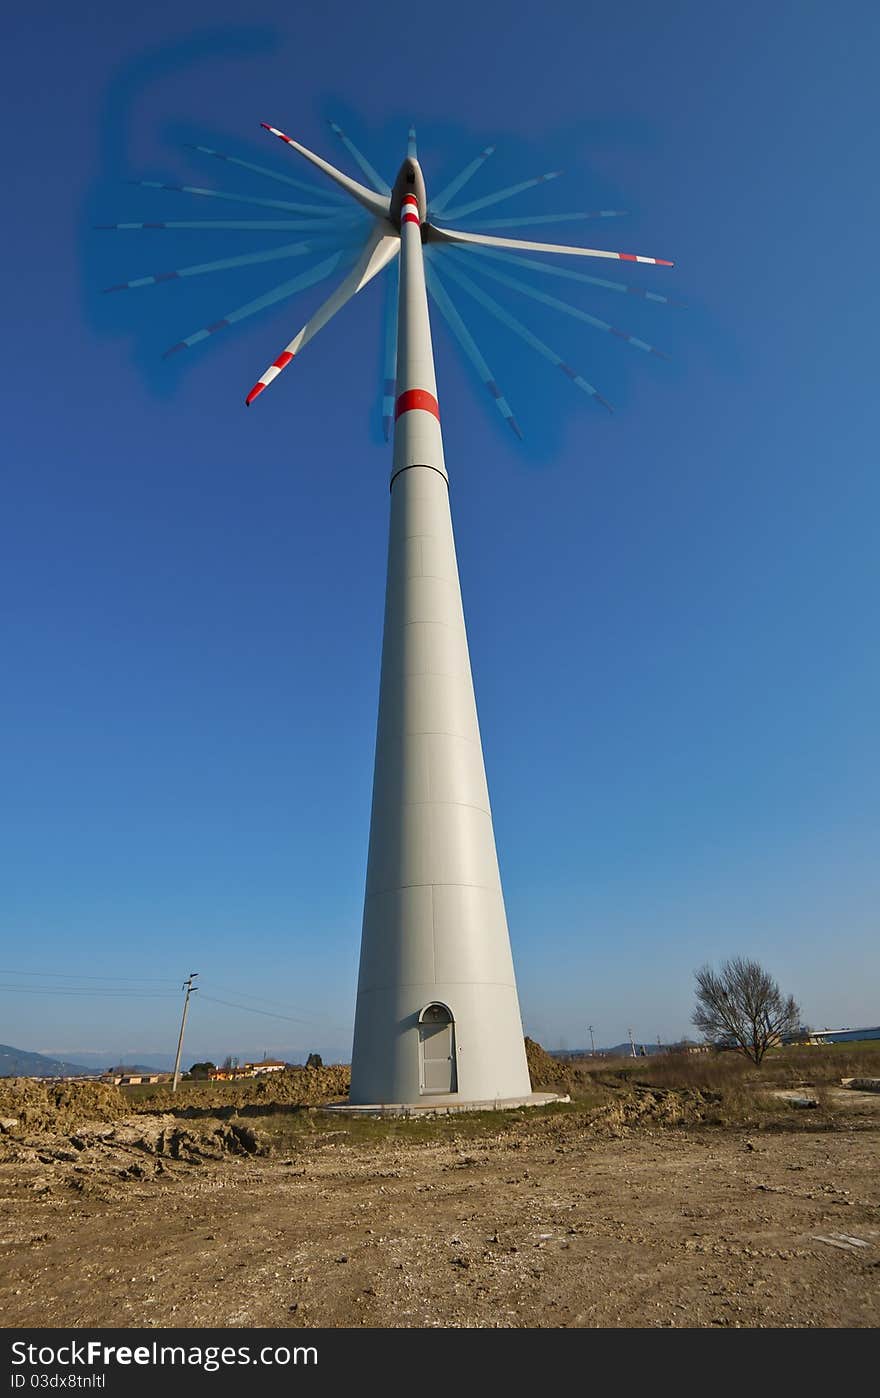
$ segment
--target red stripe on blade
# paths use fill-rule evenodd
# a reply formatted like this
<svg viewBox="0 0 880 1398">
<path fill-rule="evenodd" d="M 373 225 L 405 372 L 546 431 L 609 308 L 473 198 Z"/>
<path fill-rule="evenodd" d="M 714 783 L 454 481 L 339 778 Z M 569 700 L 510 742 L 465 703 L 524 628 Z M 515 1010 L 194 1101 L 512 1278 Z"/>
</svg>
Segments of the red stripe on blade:
<svg viewBox="0 0 880 1398">
<path fill-rule="evenodd" d="M 256 397 L 263 391 L 266 386 L 264 382 L 258 382 L 251 390 L 246 399 L 246 406 L 250 406 Z"/>
<path fill-rule="evenodd" d="M 290 363 L 294 356 L 292 352 L 283 351 L 273 363 L 273 367 L 274 367 L 280 370 L 285 368 Z"/>
<path fill-rule="evenodd" d="M 637 255 L 628 254 L 624 253 L 618 253 L 618 259 L 623 260 L 637 261 Z"/>
<path fill-rule="evenodd" d="M 395 411 L 395 418 L 399 418 L 404 413 L 416 409 L 428 412 L 440 419 L 439 405 L 435 397 L 428 391 L 421 389 L 412 389 L 401 394 L 397 401 Z"/>
</svg>

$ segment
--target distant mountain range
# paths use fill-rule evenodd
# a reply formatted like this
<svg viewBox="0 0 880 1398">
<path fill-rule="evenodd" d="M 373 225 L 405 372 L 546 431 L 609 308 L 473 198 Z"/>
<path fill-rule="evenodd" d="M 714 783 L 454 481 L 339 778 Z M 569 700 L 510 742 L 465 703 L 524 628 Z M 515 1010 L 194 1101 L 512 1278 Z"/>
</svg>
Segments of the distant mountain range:
<svg viewBox="0 0 880 1398">
<path fill-rule="evenodd" d="M 154 1072 L 172 1070 L 174 1063 L 174 1056 L 148 1048 L 111 1048 L 105 1052 L 89 1050 L 74 1050 L 77 1062 L 86 1065 L 85 1071 L 92 1073 L 102 1073 L 108 1071 L 111 1065 L 123 1066 L 126 1072 Z M 183 1066 L 188 1068 L 191 1060 L 185 1054 Z"/>
<path fill-rule="evenodd" d="M 615 1057 L 623 1056 L 628 1057 L 632 1055 L 632 1046 L 628 1040 L 618 1045 L 597 1047 L 595 1051 L 596 1055 Z M 635 1044 L 635 1056 L 642 1056 L 641 1051 L 644 1047 L 645 1056 L 669 1051 L 673 1046 L 668 1044 L 658 1046 L 657 1042 L 643 1042 L 636 1039 Z M 568 1058 L 583 1058 L 591 1056 L 591 1050 L 587 1048 L 570 1050 L 549 1050 L 551 1056 L 563 1059 Z"/>
<path fill-rule="evenodd" d="M 97 1071 L 92 1068 L 20 1049 L 12 1046 L 0 1044 L 0 1077 L 22 1076 L 35 1077 L 58 1077 L 88 1074 Z"/>
</svg>

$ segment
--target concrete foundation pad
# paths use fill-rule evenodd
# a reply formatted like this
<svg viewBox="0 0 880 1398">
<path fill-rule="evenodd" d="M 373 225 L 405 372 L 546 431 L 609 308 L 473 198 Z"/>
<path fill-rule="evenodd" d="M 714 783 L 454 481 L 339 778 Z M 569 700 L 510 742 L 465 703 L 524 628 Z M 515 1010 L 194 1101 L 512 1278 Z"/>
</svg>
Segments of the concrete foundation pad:
<svg viewBox="0 0 880 1398">
<path fill-rule="evenodd" d="M 476 1101 L 463 1101 L 456 1095 L 430 1097 L 413 1104 L 402 1103 L 388 1104 L 357 1104 L 345 1103 L 329 1104 L 316 1109 L 323 1112 L 356 1117 L 415 1117 L 438 1116 L 463 1113 L 545 1106 L 555 1102 L 570 1102 L 570 1096 L 556 1093 L 533 1093 L 507 1099 L 492 1099 Z"/>
</svg>

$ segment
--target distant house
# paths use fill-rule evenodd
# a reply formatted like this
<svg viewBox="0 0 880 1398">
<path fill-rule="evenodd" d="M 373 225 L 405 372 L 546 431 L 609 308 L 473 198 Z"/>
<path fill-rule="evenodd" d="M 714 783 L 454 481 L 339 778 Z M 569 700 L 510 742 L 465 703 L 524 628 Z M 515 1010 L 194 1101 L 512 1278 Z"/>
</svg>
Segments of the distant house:
<svg viewBox="0 0 880 1398">
<path fill-rule="evenodd" d="M 155 1084 L 171 1080 L 171 1074 L 163 1073 L 140 1074 L 136 1073 L 127 1074 L 110 1072 L 101 1076 L 100 1081 L 111 1085 L 120 1086 Z"/>
<path fill-rule="evenodd" d="M 284 1071 L 287 1067 L 286 1063 L 280 1060 L 265 1059 L 259 1062 L 247 1062 L 239 1067 L 222 1067 L 212 1070 L 208 1075 L 211 1081 L 229 1081 L 244 1078 L 252 1078 L 256 1076 Z"/>
<path fill-rule="evenodd" d="M 263 1074 L 284 1071 L 287 1066 L 285 1062 L 278 1060 L 265 1059 L 258 1063 L 245 1063 L 245 1069 L 255 1076 Z"/>
</svg>

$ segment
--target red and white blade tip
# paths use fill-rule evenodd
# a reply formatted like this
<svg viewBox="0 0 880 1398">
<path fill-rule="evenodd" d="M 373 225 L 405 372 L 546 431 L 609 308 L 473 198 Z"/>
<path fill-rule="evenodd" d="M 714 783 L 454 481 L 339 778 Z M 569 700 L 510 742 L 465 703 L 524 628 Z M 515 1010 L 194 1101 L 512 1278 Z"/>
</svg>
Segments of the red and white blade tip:
<svg viewBox="0 0 880 1398">
<path fill-rule="evenodd" d="M 293 359 L 295 354 L 286 349 L 277 358 L 253 387 L 247 396 L 245 402 L 248 407 Z"/>
</svg>

